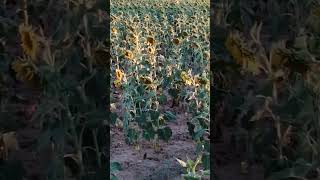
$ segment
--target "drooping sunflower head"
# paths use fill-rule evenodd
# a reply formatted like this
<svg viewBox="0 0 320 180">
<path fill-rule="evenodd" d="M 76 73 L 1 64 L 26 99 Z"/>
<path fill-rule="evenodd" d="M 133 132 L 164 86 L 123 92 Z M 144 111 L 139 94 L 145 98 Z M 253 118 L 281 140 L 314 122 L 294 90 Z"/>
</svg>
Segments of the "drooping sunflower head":
<svg viewBox="0 0 320 180">
<path fill-rule="evenodd" d="M 190 48 L 196 49 L 200 47 L 199 46 L 197 43 L 194 42 L 190 44 Z"/>
<path fill-rule="evenodd" d="M 230 33 L 225 43 L 225 45 L 230 54 L 235 61 L 238 65 L 241 65 L 242 69 L 246 71 L 247 72 L 252 73 L 255 75 L 257 75 L 261 73 L 261 67 L 262 65 L 257 57 L 257 55 L 254 48 L 250 45 L 250 41 L 246 40 L 240 33 L 236 32 L 231 32 L 233 33 Z"/>
<path fill-rule="evenodd" d="M 20 60 L 15 60 L 11 65 L 12 69 L 14 70 L 16 74 L 16 78 L 21 81 L 26 83 L 34 87 L 38 86 L 39 84 L 38 80 L 39 80 L 35 70 L 32 65 L 31 66 L 28 62 L 24 62 Z"/>
<path fill-rule="evenodd" d="M 150 20 L 150 16 L 149 15 L 145 15 L 144 18 L 145 21 L 149 21 Z"/>
<path fill-rule="evenodd" d="M 188 36 L 188 33 L 186 32 L 182 32 L 181 35 L 182 38 L 184 38 Z"/>
<path fill-rule="evenodd" d="M 35 59 L 36 56 L 38 51 L 38 45 L 39 47 L 37 35 L 34 33 L 31 26 L 26 26 L 28 25 L 21 24 L 19 27 L 19 31 L 21 38 L 21 45 L 25 54 L 29 56 L 33 59 Z"/>
<path fill-rule="evenodd" d="M 209 83 L 209 80 L 207 78 L 199 76 L 199 77 L 196 78 L 196 82 L 202 85 L 205 85 Z"/>
<path fill-rule="evenodd" d="M 111 28 L 112 34 L 116 35 L 117 33 L 118 32 L 116 28 L 112 28 L 112 30 Z"/>
<path fill-rule="evenodd" d="M 118 69 L 116 69 L 116 79 L 120 81 L 122 81 L 123 77 L 124 74 L 122 70 Z"/>
<path fill-rule="evenodd" d="M 126 50 L 125 53 L 125 58 L 129 59 L 130 60 L 134 59 L 133 58 L 133 54 L 130 50 Z"/>
<path fill-rule="evenodd" d="M 180 75 L 180 77 L 185 84 L 188 85 L 192 85 L 193 81 L 191 77 L 186 73 L 188 72 L 182 71 Z"/>
<path fill-rule="evenodd" d="M 238 64 L 242 64 L 242 60 L 241 47 L 241 41 L 240 37 L 236 34 L 230 33 L 225 43 L 225 45 L 227 49 L 230 53 L 232 57 L 236 60 Z"/>
<path fill-rule="evenodd" d="M 180 44 L 180 40 L 178 38 L 174 38 L 172 42 L 176 45 L 179 45 Z"/>
<path fill-rule="evenodd" d="M 153 47 L 148 47 L 148 53 L 151 54 L 155 54 L 155 48 Z"/>
<path fill-rule="evenodd" d="M 113 83 L 116 88 L 122 87 L 121 86 L 122 84 L 120 80 L 115 80 Z"/>
<path fill-rule="evenodd" d="M 148 85 L 152 83 L 153 81 L 151 77 L 146 76 L 142 76 L 138 79 L 140 79 L 140 83 L 141 82 L 144 84 Z"/>
<path fill-rule="evenodd" d="M 155 44 L 155 39 L 152 37 L 147 37 L 147 45 L 152 46 Z"/>
</svg>

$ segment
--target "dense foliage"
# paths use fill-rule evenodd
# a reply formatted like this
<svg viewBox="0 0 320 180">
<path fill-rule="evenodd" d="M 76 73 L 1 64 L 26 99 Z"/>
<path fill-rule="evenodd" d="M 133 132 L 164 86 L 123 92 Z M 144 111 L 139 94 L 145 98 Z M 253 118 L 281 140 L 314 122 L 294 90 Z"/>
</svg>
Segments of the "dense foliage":
<svg viewBox="0 0 320 180">
<path fill-rule="evenodd" d="M 244 161 L 250 164 L 257 161 L 262 161 L 265 169 L 265 176 L 271 180 L 276 180 L 293 178 L 302 179 L 319 179 L 320 140 L 319 97 L 319 42 L 319 13 L 320 7 L 319 1 L 308 0 L 294 1 L 266 1 L 262 0 L 254 1 L 239 0 L 231 1 L 223 0 L 213 3 L 214 9 L 213 24 L 212 28 L 213 36 L 214 63 L 213 68 L 214 77 L 213 104 L 224 104 L 225 111 L 232 115 L 229 119 L 226 114 L 224 120 L 218 122 L 216 117 L 216 127 L 222 125 L 236 127 L 233 136 L 236 143 L 245 143 L 246 157 Z M 219 137 L 218 127 L 214 134 Z M 220 111 L 216 107 L 215 112 Z"/>
<path fill-rule="evenodd" d="M 109 115 L 106 109 L 108 100 L 108 51 L 106 44 L 108 33 L 106 25 L 106 1 L 87 1 L 77 0 L 73 1 L 59 0 L 23 0 L 21 1 L 1 1 L 0 6 L 0 100 L 1 104 L 0 118 L 1 148 L 0 179 L 20 179 L 24 177 L 28 179 L 72 179 L 76 178 L 83 179 L 108 179 L 108 174 L 106 170 L 107 148 L 106 139 L 107 133 L 106 128 L 103 124 Z M 22 161 L 24 171 L 18 172 L 15 166 L 15 160 Z M 11 144 L 16 141 L 15 147 Z M 36 167 L 42 166 L 37 171 Z"/>
</svg>

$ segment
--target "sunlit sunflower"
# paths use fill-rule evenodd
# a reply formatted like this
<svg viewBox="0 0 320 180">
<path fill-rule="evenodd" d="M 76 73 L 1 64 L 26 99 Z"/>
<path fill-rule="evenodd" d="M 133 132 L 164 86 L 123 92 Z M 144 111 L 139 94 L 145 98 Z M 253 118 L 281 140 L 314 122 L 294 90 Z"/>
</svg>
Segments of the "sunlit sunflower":
<svg viewBox="0 0 320 180">
<path fill-rule="evenodd" d="M 186 85 L 192 85 L 193 82 L 191 77 L 184 71 L 182 71 L 180 75 L 181 78 Z"/>
<path fill-rule="evenodd" d="M 112 28 L 111 30 L 114 35 L 116 35 L 118 31 L 117 30 L 116 28 Z"/>
<path fill-rule="evenodd" d="M 151 54 L 155 54 L 155 48 L 153 47 L 148 47 L 148 53 Z"/>
<path fill-rule="evenodd" d="M 122 81 L 123 77 L 124 74 L 122 70 L 118 69 L 116 69 L 116 79 L 120 81 Z"/>
<path fill-rule="evenodd" d="M 126 50 L 125 53 L 125 58 L 129 59 L 130 60 L 134 59 L 133 58 L 133 54 L 130 50 Z"/>
<path fill-rule="evenodd" d="M 194 81 L 193 82 L 194 86 L 198 87 L 199 85 L 200 87 L 199 77 L 197 75 L 195 78 L 194 76 Z"/>
<path fill-rule="evenodd" d="M 28 25 L 21 24 L 19 27 L 19 31 L 21 38 L 21 45 L 25 53 L 33 59 L 35 59 L 36 56 L 38 51 L 38 46 L 39 46 L 37 37 L 35 33 L 33 31 L 31 26 L 26 26 Z"/>
<path fill-rule="evenodd" d="M 117 79 L 117 81 L 116 79 L 113 83 L 116 88 L 122 87 L 121 86 L 121 81 Z"/>
</svg>

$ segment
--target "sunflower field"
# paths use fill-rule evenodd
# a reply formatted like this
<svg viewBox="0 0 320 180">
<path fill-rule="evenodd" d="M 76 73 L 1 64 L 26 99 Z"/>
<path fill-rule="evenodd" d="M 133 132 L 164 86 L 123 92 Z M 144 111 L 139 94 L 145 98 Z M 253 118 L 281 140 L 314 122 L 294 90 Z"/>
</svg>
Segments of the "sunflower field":
<svg viewBox="0 0 320 180">
<path fill-rule="evenodd" d="M 108 161 L 107 150 L 108 146 L 106 136 L 108 132 L 105 122 L 108 116 L 106 105 L 108 101 L 108 86 L 107 59 L 108 51 L 107 44 L 108 34 L 105 26 L 107 18 L 106 13 L 106 1 L 80 0 L 71 1 L 57 0 L 52 1 L 42 0 L 24 0 L 18 1 L 6 0 L 0 2 L 0 180 L 14 179 L 19 180 L 67 179 L 71 180 L 78 179 L 107 179 L 109 175 L 107 171 Z"/>
<path fill-rule="evenodd" d="M 215 126 L 213 138 L 215 142 L 214 165 L 215 172 L 219 179 L 259 179 L 276 180 L 299 179 L 314 180 L 320 178 L 320 131 L 319 70 L 319 37 L 320 33 L 319 18 L 320 6 L 319 1 L 310 0 L 292 1 L 266 1 L 262 0 L 254 1 L 243 0 L 235 1 L 220 0 L 213 4 L 214 10 L 212 29 L 213 35 L 212 48 L 214 52 L 213 78 L 216 83 L 213 88 L 214 96 L 212 96 L 214 126 Z M 233 172 L 226 175 L 226 171 Z"/>
<path fill-rule="evenodd" d="M 174 143 L 175 130 L 171 125 L 177 123 L 183 124 L 177 129 L 184 128 L 192 142 L 195 153 L 194 158 L 187 160 L 185 155 L 178 159 L 174 154 L 169 154 L 169 158 L 177 158 L 174 162 L 185 170 L 180 173 L 186 178 L 199 178 L 205 175 L 210 166 L 209 154 L 210 150 L 209 145 L 209 107 L 210 77 L 209 73 L 210 55 L 209 31 L 210 9 L 209 0 L 187 0 L 181 1 L 165 0 L 157 1 L 137 0 L 133 1 L 115 0 L 111 2 L 110 36 L 111 40 L 111 112 L 113 127 L 111 131 L 111 141 L 120 141 L 113 132 L 123 134 L 123 141 L 138 152 L 143 152 L 145 141 L 155 153 L 161 153 L 168 143 Z M 112 159 L 112 154 L 118 148 L 111 146 L 111 159 L 115 170 L 119 170 L 121 163 L 117 163 L 117 158 Z M 114 179 L 117 173 L 111 172 Z M 127 171 L 123 167 L 121 171 Z"/>
</svg>

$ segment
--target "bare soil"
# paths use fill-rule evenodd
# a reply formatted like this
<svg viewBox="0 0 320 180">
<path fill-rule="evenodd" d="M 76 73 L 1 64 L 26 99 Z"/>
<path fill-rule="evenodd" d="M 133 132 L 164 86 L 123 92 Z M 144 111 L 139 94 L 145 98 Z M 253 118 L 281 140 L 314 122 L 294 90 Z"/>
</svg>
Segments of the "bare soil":
<svg viewBox="0 0 320 180">
<path fill-rule="evenodd" d="M 124 134 L 122 130 L 114 127 L 111 131 L 111 162 L 115 161 L 120 163 L 123 170 L 116 174 L 119 180 L 170 180 L 181 179 L 181 174 L 185 173 L 183 168 L 178 163 L 175 158 L 186 160 L 187 156 L 193 159 L 195 158 L 195 145 L 188 132 L 187 125 L 186 123 L 189 117 L 183 108 L 176 107 L 171 109 L 166 104 L 165 109 L 169 109 L 177 113 L 176 116 L 177 118 L 175 122 L 171 122 L 168 124 L 172 131 L 172 136 L 169 142 L 160 142 L 160 152 L 155 151 L 152 146 L 152 142 L 148 142 L 143 140 L 140 143 L 140 148 L 138 151 L 132 146 L 125 144 Z"/>
</svg>

